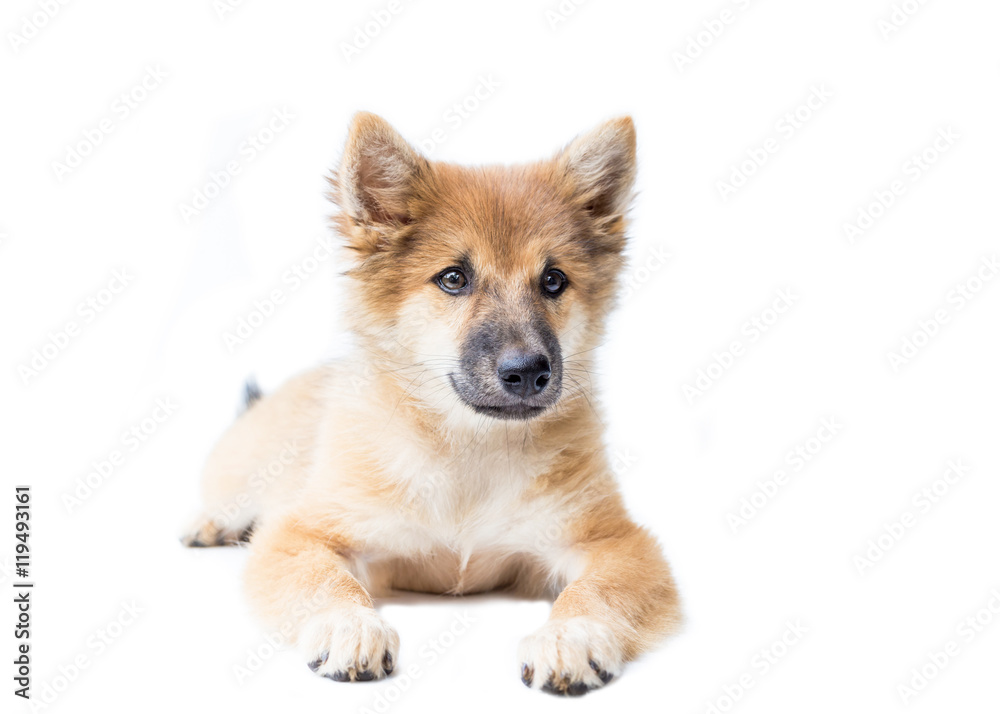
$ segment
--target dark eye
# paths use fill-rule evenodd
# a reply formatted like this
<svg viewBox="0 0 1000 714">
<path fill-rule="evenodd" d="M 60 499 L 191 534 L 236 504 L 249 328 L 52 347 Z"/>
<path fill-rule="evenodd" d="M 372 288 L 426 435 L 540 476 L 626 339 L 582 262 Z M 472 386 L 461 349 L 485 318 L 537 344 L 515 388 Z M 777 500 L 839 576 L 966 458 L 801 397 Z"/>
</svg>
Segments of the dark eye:
<svg viewBox="0 0 1000 714">
<path fill-rule="evenodd" d="M 542 284 L 543 289 L 548 296 L 554 297 L 560 294 L 565 288 L 568 282 L 566 275 L 558 269 L 550 269 L 543 275 Z"/>
<path fill-rule="evenodd" d="M 438 275 L 437 280 L 438 285 L 445 291 L 451 294 L 457 294 L 468 285 L 468 281 L 464 273 L 460 270 L 456 268 L 449 268 Z"/>
</svg>

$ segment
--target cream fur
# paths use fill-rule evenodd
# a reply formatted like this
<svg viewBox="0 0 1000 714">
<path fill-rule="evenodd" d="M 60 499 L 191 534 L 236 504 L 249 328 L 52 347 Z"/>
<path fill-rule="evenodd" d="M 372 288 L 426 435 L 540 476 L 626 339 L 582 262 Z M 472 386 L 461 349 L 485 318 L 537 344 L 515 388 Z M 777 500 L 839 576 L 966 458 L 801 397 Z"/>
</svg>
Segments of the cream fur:
<svg viewBox="0 0 1000 714">
<path fill-rule="evenodd" d="M 338 679 L 367 679 L 390 674 L 398 653 L 398 635 L 374 610 L 374 598 L 399 590 L 460 594 L 507 588 L 556 597 L 551 622 L 521 644 L 522 675 L 528 685 L 574 695 L 603 684 L 621 671 L 622 664 L 656 642 L 680 622 L 675 586 L 655 540 L 628 518 L 606 460 L 591 376 L 617 270 L 624 211 L 634 175 L 634 136 L 630 120 L 616 120 L 572 144 L 562 155 L 517 174 L 498 172 L 463 177 L 455 168 L 424 163 L 382 119 L 361 114 L 352 129 L 340 176 L 341 207 L 355 222 L 340 224 L 360 272 L 407 227 L 393 222 L 419 212 L 409 182 L 431 182 L 443 205 L 466 203 L 473 216 L 485 204 L 470 191 L 470 180 L 509 198 L 501 220 L 531 228 L 539 243 L 500 250 L 479 232 L 469 237 L 467 221 L 437 229 L 465 242 L 497 286 L 484 303 L 454 302 L 432 285 L 391 276 L 403 297 L 365 295 L 365 279 L 355 283 L 360 348 L 352 358 L 325 365 L 293 379 L 245 413 L 222 438 L 209 459 L 203 477 L 204 512 L 184 537 L 189 545 L 218 545 L 237 541 L 254 525 L 246 583 L 253 607 L 269 628 L 288 628 L 318 673 Z M 575 279 L 596 281 L 556 305 L 545 304 L 566 358 L 566 379 L 558 405 L 530 421 L 502 421 L 473 412 L 461 402 L 447 380 L 460 359 L 458 338 L 482 309 L 505 309 L 516 316 L 527 304 L 520 291 L 561 249 Z M 593 219 L 594 241 L 606 241 L 606 267 L 600 270 L 572 251 L 572 226 Z M 522 190 L 525 181 L 552 188 L 544 201 Z M 408 256 L 414 275 L 423 270 L 417 256 Z M 375 192 L 364 196 L 365 181 L 376 181 Z M 562 202 L 579 200 L 579 215 Z M 426 270 L 443 268 L 429 255 Z"/>
</svg>

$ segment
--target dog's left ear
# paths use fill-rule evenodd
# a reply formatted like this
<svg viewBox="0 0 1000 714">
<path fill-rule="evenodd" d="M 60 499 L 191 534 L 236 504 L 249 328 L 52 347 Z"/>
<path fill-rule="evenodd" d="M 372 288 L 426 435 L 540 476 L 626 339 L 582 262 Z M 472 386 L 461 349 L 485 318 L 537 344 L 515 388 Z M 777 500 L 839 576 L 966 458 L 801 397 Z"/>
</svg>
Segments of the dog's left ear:
<svg viewBox="0 0 1000 714">
<path fill-rule="evenodd" d="M 631 201 L 636 173 L 636 138 L 634 125 L 630 116 L 624 116 L 607 122 L 571 142 L 556 158 L 559 169 L 570 182 L 574 198 L 582 206 L 596 219 L 602 222 L 613 221 L 625 214 Z"/>
</svg>

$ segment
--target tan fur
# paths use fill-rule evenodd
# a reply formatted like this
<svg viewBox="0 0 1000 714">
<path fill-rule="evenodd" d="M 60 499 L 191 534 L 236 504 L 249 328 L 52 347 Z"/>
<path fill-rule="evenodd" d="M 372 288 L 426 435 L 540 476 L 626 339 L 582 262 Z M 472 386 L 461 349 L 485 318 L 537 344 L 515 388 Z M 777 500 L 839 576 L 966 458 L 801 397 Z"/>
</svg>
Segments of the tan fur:
<svg viewBox="0 0 1000 714">
<path fill-rule="evenodd" d="M 521 643 L 522 677 L 533 686 L 573 695 L 601 685 L 680 622 L 676 589 L 654 538 L 628 518 L 606 459 L 592 381 L 593 357 L 616 291 L 635 165 L 635 140 L 631 119 L 618 119 L 577 140 L 551 160 L 525 166 L 472 168 L 429 163 L 378 117 L 360 113 L 352 126 L 332 195 L 342 209 L 334 221 L 351 258 L 349 322 L 359 341 L 355 355 L 297 377 L 247 411 L 220 441 L 203 472 L 205 511 L 185 539 L 192 546 L 231 543 L 255 523 L 246 582 L 252 604 L 269 628 L 289 630 L 321 674 L 340 679 L 368 679 L 392 672 L 399 638 L 374 610 L 373 598 L 398 589 L 457 594 L 504 588 L 556 596 L 550 623 Z M 556 405 L 529 421 L 502 421 L 474 412 L 461 402 L 449 382 L 459 360 L 458 345 L 474 324 L 519 324 L 543 319 L 559 338 L 564 361 L 563 390 Z M 477 290 L 459 300 L 437 288 L 432 277 L 461 258 L 476 264 Z M 555 301 L 538 294 L 538 274 L 555 264 L 570 277 L 570 288 Z"/>
</svg>

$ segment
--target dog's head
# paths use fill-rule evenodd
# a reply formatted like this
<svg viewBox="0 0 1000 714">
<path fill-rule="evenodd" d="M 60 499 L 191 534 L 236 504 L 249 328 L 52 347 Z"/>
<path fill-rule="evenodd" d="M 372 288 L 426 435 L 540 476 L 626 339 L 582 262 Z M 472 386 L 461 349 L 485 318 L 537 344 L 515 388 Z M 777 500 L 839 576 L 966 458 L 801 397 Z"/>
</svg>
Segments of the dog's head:
<svg viewBox="0 0 1000 714">
<path fill-rule="evenodd" d="M 333 197 L 341 210 L 334 220 L 355 260 L 348 274 L 354 289 L 350 321 L 369 353 L 395 370 L 409 393 L 430 407 L 451 408 L 457 400 L 475 412 L 500 419 L 529 419 L 545 412 L 589 378 L 588 361 L 601 336 L 605 316 L 614 301 L 625 238 L 625 219 L 635 174 L 635 133 L 629 117 L 613 120 L 578 138 L 551 160 L 515 167 L 464 167 L 427 161 L 378 116 L 362 113 L 354 119 L 340 167 L 333 179 Z"/>
</svg>

